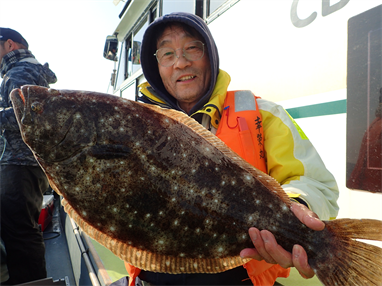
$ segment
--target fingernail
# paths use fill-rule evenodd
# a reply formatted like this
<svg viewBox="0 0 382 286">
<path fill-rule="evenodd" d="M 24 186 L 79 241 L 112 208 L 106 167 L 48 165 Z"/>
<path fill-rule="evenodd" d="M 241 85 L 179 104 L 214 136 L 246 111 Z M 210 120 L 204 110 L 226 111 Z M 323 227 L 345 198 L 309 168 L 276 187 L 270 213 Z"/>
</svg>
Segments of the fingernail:
<svg viewBox="0 0 382 286">
<path fill-rule="evenodd" d="M 243 249 L 240 253 L 240 257 L 242 258 L 246 258 L 246 256 L 241 253 L 243 253 Z"/>
<path fill-rule="evenodd" d="M 294 245 L 293 247 L 293 251 L 292 249 L 295 258 L 298 258 L 300 256 L 301 252 L 300 247 L 298 245 Z"/>
<path fill-rule="evenodd" d="M 253 242 L 255 242 L 256 241 L 258 236 L 257 237 L 257 232 L 255 231 L 251 233 L 251 237 Z"/>
<path fill-rule="evenodd" d="M 267 232 L 262 232 L 262 238 L 265 244 L 266 243 L 267 243 L 269 239 L 268 234 Z"/>
</svg>

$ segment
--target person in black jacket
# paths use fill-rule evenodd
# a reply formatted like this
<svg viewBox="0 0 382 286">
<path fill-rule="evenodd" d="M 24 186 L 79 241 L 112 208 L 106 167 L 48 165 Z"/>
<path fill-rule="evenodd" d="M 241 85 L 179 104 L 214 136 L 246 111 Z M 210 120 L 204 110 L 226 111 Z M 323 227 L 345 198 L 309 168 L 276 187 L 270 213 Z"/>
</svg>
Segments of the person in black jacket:
<svg viewBox="0 0 382 286">
<path fill-rule="evenodd" d="M 43 195 L 49 186 L 48 180 L 31 152 L 22 139 L 9 96 L 13 88 L 19 88 L 24 85 L 38 85 L 47 87 L 57 81 L 55 74 L 50 70 L 48 64 L 41 65 L 28 49 L 28 43 L 17 31 L 7 28 L 0 28 L 0 70 L 2 81 L 0 89 L 0 129 L 1 133 L 0 146 L 0 176 L 1 206 L 1 238 L 4 243 L 7 255 L 6 259 L 9 276 L 9 280 L 1 284 L 13 285 L 46 278 L 45 247 L 42 235 L 38 224 L 38 220 L 42 205 Z"/>
</svg>

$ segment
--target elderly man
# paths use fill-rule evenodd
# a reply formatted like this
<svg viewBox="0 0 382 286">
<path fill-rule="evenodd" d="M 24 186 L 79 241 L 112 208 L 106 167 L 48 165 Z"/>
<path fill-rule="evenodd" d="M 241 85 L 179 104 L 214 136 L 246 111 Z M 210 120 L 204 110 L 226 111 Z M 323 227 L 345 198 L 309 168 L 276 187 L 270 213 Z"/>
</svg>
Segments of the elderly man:
<svg viewBox="0 0 382 286">
<path fill-rule="evenodd" d="M 307 226 L 316 230 L 324 229 L 324 224 L 320 219 L 327 220 L 336 216 L 338 211 L 337 201 L 338 189 L 334 178 L 325 167 L 318 154 L 303 132 L 283 108 L 271 102 L 256 98 L 248 91 L 227 92 L 231 77 L 224 71 L 219 69 L 219 60 L 218 51 L 213 38 L 206 24 L 197 16 L 184 13 L 173 13 L 159 18 L 148 27 L 143 37 L 141 56 L 142 69 L 148 83 L 142 84 L 140 101 L 182 111 L 195 119 L 206 128 L 223 140 L 226 144 L 254 166 L 267 173 L 278 181 L 294 202 L 291 207 L 296 216 Z M 153 285 L 273 285 L 278 277 L 287 277 L 289 273 L 288 267 L 296 267 L 303 277 L 310 278 L 315 276 L 307 261 L 307 254 L 301 246 L 295 245 L 291 254 L 278 245 L 271 232 L 250 227 L 249 232 L 255 248 L 242 250 L 240 256 L 253 258 L 250 262 L 240 267 L 216 274 L 182 274 L 174 275 L 144 271 L 130 265 L 126 265 L 130 278 L 129 284 L 134 285 L 139 279 Z M 250 129 L 251 135 L 244 139 L 239 136 L 241 129 Z M 240 115 L 240 108 L 245 111 L 248 115 Z"/>
<path fill-rule="evenodd" d="M 0 140 L 0 150 L 1 154 L 0 169 L 1 215 L 1 237 L 4 243 L 7 254 L 7 264 L 9 275 L 9 280 L 2 283 L 11 285 L 23 283 L 44 278 L 46 277 L 45 255 L 45 248 L 42 234 L 39 228 L 38 221 L 43 199 L 43 194 L 49 187 L 48 180 L 30 150 L 22 140 L 9 95 L 12 90 L 27 84 L 39 85 L 49 87 L 49 84 L 57 81 L 55 74 L 49 69 L 48 64 L 41 65 L 28 49 L 28 43 L 17 31 L 7 28 L 0 28 L 0 72 L 3 79 L 0 90 L 0 129 L 2 133 L 2 140 Z"/>
</svg>

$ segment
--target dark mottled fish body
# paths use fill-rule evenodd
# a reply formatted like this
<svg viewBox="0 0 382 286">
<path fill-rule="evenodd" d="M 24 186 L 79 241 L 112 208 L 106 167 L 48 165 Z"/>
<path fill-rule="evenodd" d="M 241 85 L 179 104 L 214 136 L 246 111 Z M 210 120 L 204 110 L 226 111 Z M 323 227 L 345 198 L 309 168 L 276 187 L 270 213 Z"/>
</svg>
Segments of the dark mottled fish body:
<svg viewBox="0 0 382 286">
<path fill-rule="evenodd" d="M 271 231 L 282 246 L 290 252 L 294 244 L 300 244 L 307 250 L 310 264 L 324 285 L 344 285 L 377 285 L 382 282 L 382 253 L 380 248 L 356 241 L 357 238 L 382 240 L 380 221 L 344 219 L 326 222 L 326 228 L 319 232 L 308 229 L 291 213 L 289 199 L 275 180 L 251 166 L 226 147 L 221 141 L 190 118 L 179 112 L 147 105 L 104 94 L 76 91 L 61 91 L 32 86 L 24 86 L 21 90 L 14 90 L 11 97 L 24 141 L 31 149 L 50 180 L 51 186 L 63 196 L 66 210 L 89 235 L 103 244 L 124 260 L 146 270 L 173 273 L 217 273 L 245 263 L 238 255 L 243 248 L 252 247 L 247 228 L 253 226 Z M 362 267 L 368 270 L 367 275 L 358 273 Z M 357 269 L 357 273 L 352 276 L 353 269 Z"/>
</svg>

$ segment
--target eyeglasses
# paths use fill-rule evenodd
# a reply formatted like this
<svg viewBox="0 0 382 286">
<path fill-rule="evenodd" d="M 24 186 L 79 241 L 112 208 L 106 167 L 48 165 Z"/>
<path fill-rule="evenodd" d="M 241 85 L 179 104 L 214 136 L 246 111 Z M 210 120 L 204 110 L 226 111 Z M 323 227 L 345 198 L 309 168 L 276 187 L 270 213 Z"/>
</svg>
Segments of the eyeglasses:
<svg viewBox="0 0 382 286">
<path fill-rule="evenodd" d="M 197 61 L 201 59 L 204 55 L 204 45 L 205 44 L 200 41 L 193 41 L 186 43 L 183 48 L 178 48 L 183 50 L 183 55 L 187 60 L 192 61 Z M 175 49 L 166 47 L 158 49 L 154 55 L 157 59 L 158 63 L 164 67 L 168 67 L 174 65 L 176 61 L 179 57 L 176 52 L 179 49 Z"/>
</svg>

